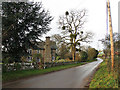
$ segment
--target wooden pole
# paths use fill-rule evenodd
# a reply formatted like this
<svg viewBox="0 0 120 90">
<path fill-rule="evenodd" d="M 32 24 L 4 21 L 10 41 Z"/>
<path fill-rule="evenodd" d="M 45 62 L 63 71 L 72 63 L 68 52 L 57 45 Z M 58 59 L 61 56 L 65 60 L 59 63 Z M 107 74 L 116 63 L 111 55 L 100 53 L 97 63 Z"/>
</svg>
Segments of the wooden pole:
<svg viewBox="0 0 120 90">
<path fill-rule="evenodd" d="M 109 0 L 107 2 L 108 11 L 109 21 L 109 26 L 110 36 L 111 48 L 111 58 L 112 66 L 111 67 L 113 71 L 114 63 L 114 47 L 113 36 L 112 23 L 111 17 L 110 4 Z"/>
</svg>

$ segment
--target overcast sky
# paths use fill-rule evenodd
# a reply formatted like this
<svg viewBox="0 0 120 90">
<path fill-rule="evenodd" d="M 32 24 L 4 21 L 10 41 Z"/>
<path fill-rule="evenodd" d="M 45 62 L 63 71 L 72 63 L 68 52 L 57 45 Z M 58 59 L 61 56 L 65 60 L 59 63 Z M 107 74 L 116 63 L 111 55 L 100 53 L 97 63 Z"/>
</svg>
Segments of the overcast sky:
<svg viewBox="0 0 120 90">
<path fill-rule="evenodd" d="M 103 46 L 102 45 L 98 40 L 104 38 L 104 36 L 106 33 L 107 32 L 106 27 L 106 0 L 33 0 L 31 1 L 40 2 L 42 1 L 43 7 L 47 10 L 49 10 L 52 17 L 53 15 L 54 19 L 51 23 L 50 27 L 52 28 L 50 32 L 47 33 L 47 35 L 43 35 L 43 39 L 45 40 L 45 36 L 51 36 L 51 35 L 60 33 L 60 29 L 59 31 L 58 28 L 57 24 L 58 18 L 60 15 L 64 15 L 65 11 L 67 11 L 75 9 L 79 10 L 86 9 L 87 9 L 88 12 L 87 13 L 88 16 L 86 17 L 87 19 L 87 21 L 84 26 L 84 30 L 86 31 L 90 31 L 94 33 L 94 36 L 93 41 L 90 45 L 94 48 L 99 49 L 97 50 L 102 49 Z M 110 0 L 111 9 L 112 21 L 113 28 L 113 32 L 118 32 L 118 3 L 120 0 Z"/>
</svg>

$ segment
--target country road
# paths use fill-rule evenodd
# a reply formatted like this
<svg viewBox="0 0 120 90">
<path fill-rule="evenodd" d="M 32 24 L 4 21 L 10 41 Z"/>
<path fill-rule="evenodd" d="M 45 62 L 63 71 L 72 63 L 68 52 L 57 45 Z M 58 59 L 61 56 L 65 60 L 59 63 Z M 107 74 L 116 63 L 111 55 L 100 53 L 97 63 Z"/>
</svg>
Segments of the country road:
<svg viewBox="0 0 120 90">
<path fill-rule="evenodd" d="M 13 82 L 9 83 L 3 85 L 3 88 L 80 88 L 84 87 L 81 85 L 85 85 L 83 83 L 86 77 L 87 78 L 91 73 L 92 75 L 93 70 L 103 61 L 102 59 L 98 58 L 98 61 L 96 61 L 80 66 L 74 67 L 72 68 L 59 71 L 50 73 L 48 74 L 37 76 L 30 78 L 18 80 Z"/>
</svg>

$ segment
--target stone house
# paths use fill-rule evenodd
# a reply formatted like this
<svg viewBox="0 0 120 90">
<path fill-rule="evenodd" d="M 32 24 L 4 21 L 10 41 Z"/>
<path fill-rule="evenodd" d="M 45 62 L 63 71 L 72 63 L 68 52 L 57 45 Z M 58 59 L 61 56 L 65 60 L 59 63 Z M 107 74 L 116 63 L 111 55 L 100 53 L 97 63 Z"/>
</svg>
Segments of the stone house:
<svg viewBox="0 0 120 90">
<path fill-rule="evenodd" d="M 27 59 L 28 61 L 32 61 L 33 60 L 33 56 L 36 55 L 38 55 L 36 57 L 36 61 L 39 62 L 50 62 L 55 60 L 56 48 L 57 50 L 56 42 L 50 40 L 50 37 L 46 37 L 46 41 L 45 42 L 43 41 L 38 43 L 38 48 L 36 49 L 30 49 L 28 50 L 30 54 L 29 58 L 28 56 Z M 40 54 L 42 57 L 41 59 L 39 56 Z"/>
</svg>

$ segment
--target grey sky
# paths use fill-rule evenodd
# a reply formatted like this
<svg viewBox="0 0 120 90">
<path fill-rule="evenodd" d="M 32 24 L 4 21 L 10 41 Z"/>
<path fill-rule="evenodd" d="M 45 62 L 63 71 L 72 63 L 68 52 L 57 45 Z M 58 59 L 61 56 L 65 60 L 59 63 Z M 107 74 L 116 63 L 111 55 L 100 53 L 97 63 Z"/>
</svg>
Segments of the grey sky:
<svg viewBox="0 0 120 90">
<path fill-rule="evenodd" d="M 104 36 L 106 33 L 107 32 L 106 27 L 106 0 L 31 0 L 37 2 L 43 1 L 42 2 L 43 6 L 45 9 L 50 11 L 51 16 L 55 17 L 54 18 L 54 19 L 51 24 L 52 25 L 50 25 L 52 29 L 51 30 L 51 31 L 46 34 L 48 35 L 43 35 L 43 39 L 45 39 L 45 36 L 51 36 L 51 35 L 60 33 L 60 31 L 58 29 L 57 23 L 55 23 L 59 20 L 58 19 L 59 16 L 64 14 L 66 10 L 67 11 L 74 9 L 80 10 L 85 9 L 87 9 L 88 13 L 86 14 L 89 15 L 85 18 L 87 18 L 87 21 L 84 26 L 84 30 L 86 31 L 90 31 L 94 33 L 95 34 L 94 37 L 93 41 L 90 45 L 95 48 L 98 49 L 102 49 L 102 46 L 100 42 L 98 42 L 98 40 L 104 38 Z M 112 21 L 113 28 L 113 32 L 118 32 L 118 3 L 120 0 L 110 0 L 111 7 Z"/>
</svg>

